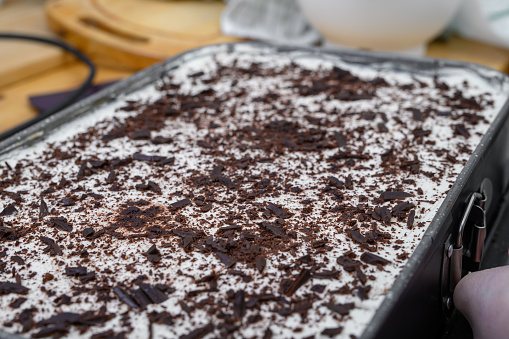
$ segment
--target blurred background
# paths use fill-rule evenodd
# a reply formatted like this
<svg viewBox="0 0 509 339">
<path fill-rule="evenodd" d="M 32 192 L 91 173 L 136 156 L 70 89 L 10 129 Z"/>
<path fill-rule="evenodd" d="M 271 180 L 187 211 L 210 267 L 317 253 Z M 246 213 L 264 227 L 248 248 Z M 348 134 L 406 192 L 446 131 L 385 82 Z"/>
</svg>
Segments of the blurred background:
<svg viewBox="0 0 509 339">
<path fill-rule="evenodd" d="M 335 49 L 354 48 L 459 60 L 477 63 L 505 72 L 509 72 L 509 0 L 255 0 L 203 1 L 179 0 L 0 0 L 0 33 L 17 33 L 33 36 L 40 36 L 68 43 L 83 52 L 98 67 L 93 81 L 99 88 L 92 88 L 89 93 L 175 54 L 204 45 L 253 39 L 282 44 L 310 46 Z M 88 67 L 69 53 L 57 47 L 30 41 L 11 39 L 0 39 L 0 133 L 31 119 L 53 102 L 62 99 L 60 92 L 68 92 L 80 86 L 89 73 Z"/>
</svg>

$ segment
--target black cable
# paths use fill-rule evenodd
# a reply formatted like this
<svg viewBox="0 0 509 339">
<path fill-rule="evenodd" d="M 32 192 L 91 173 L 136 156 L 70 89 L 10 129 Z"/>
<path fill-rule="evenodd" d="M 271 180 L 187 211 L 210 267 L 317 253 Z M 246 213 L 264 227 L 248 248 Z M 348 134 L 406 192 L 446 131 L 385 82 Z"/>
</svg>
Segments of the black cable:
<svg viewBox="0 0 509 339">
<path fill-rule="evenodd" d="M 7 131 L 0 134 L 0 141 L 5 139 L 46 118 L 68 106 L 83 94 L 91 85 L 96 71 L 95 66 L 89 58 L 85 56 L 82 52 L 64 42 L 47 38 L 13 33 L 0 33 L 0 39 L 13 39 L 33 41 L 53 45 L 65 50 L 65 51 L 69 52 L 89 67 L 89 74 L 85 81 L 81 85 L 81 86 L 66 98 L 48 109 L 40 113 L 35 117 L 30 120 Z"/>
</svg>

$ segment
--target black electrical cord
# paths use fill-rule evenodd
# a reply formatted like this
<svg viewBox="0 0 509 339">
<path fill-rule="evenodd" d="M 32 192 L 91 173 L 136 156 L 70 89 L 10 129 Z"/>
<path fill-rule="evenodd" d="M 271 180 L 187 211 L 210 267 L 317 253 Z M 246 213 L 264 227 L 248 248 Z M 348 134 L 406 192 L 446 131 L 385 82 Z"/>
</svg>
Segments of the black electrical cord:
<svg viewBox="0 0 509 339">
<path fill-rule="evenodd" d="M 88 76 L 81 86 L 66 98 L 48 109 L 40 113 L 34 118 L 5 132 L 0 134 L 0 141 L 5 139 L 42 120 L 46 118 L 68 106 L 83 94 L 91 85 L 96 71 L 95 66 L 90 59 L 77 49 L 61 41 L 35 36 L 12 33 L 0 33 L 0 39 L 13 39 L 33 41 L 53 45 L 58 47 L 74 55 L 78 59 L 87 65 L 89 69 L 89 73 Z"/>
</svg>

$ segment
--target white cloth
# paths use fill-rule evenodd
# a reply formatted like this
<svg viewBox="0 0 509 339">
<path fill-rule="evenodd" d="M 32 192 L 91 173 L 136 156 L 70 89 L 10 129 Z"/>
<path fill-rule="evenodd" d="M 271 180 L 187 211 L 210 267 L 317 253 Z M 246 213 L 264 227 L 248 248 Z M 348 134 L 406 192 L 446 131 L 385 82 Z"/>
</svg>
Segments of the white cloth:
<svg viewBox="0 0 509 339">
<path fill-rule="evenodd" d="M 300 45 L 310 45 L 320 42 L 322 38 L 319 32 L 309 25 L 303 16 L 295 0 L 229 0 L 221 18 L 221 29 L 223 34 L 245 38 L 255 39 L 278 43 Z"/>
</svg>

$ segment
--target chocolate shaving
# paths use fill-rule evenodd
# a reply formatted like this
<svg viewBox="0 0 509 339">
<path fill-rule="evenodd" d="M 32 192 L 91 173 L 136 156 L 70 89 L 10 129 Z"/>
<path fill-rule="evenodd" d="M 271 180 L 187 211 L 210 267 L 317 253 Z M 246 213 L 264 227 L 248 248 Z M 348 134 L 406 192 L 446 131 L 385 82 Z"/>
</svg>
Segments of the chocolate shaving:
<svg viewBox="0 0 509 339">
<path fill-rule="evenodd" d="M 40 236 L 39 239 L 48 246 L 46 250 L 47 251 L 48 251 L 53 255 L 62 255 L 62 251 L 56 242 L 52 239 L 44 236 Z"/>
<path fill-rule="evenodd" d="M 346 140 L 345 136 L 340 133 L 335 133 L 334 135 L 336 143 L 340 147 L 346 146 L 347 143 Z"/>
<path fill-rule="evenodd" d="M 74 276 L 78 277 L 79 276 L 86 275 L 87 273 L 87 268 L 82 266 L 79 266 L 75 267 L 66 267 L 65 270 L 65 274 L 69 276 Z"/>
<path fill-rule="evenodd" d="M 410 230 L 413 226 L 415 217 L 415 210 L 411 210 L 408 216 L 407 222 L 407 226 Z"/>
<path fill-rule="evenodd" d="M 49 214 L 49 212 L 48 207 L 45 201 L 41 198 L 40 206 L 39 219 L 41 219 Z"/>
<path fill-rule="evenodd" d="M 365 252 L 361 255 L 360 259 L 364 262 L 368 264 L 375 265 L 381 265 L 383 266 L 389 263 L 390 263 L 390 261 L 381 257 L 370 252 Z"/>
<path fill-rule="evenodd" d="M 256 260 L 256 266 L 259 272 L 262 273 L 266 265 L 266 259 L 263 257 L 258 257 Z"/>
<path fill-rule="evenodd" d="M 291 215 L 285 210 L 281 207 L 271 203 L 270 202 L 267 206 L 267 209 L 275 215 L 283 219 L 289 218 Z"/>
<path fill-rule="evenodd" d="M 222 172 L 224 168 L 223 166 L 214 166 L 212 171 L 211 172 L 210 177 L 212 181 L 218 181 L 220 176 L 221 176 Z"/>
<path fill-rule="evenodd" d="M 0 213 L 0 216 L 9 216 L 14 214 L 17 213 L 17 210 L 14 203 L 10 203 L 12 204 L 8 204 Z"/>
<path fill-rule="evenodd" d="M 206 326 L 198 328 L 185 335 L 180 336 L 179 339 L 199 339 L 203 338 L 214 330 L 214 324 L 210 323 L 206 325 Z"/>
<path fill-rule="evenodd" d="M 337 327 L 335 328 L 329 328 L 325 329 L 320 333 L 325 336 L 333 337 L 340 334 L 342 332 L 343 328 L 344 327 Z"/>
<path fill-rule="evenodd" d="M 341 256 L 337 258 L 337 263 L 343 267 L 347 272 L 351 272 L 355 271 L 355 267 L 356 267 L 362 264 L 359 261 L 355 260 L 352 259 L 347 256 Z"/>
<path fill-rule="evenodd" d="M 412 197 L 412 194 L 410 193 L 395 191 L 385 191 L 380 195 L 380 199 L 384 201 L 389 201 L 407 198 L 410 197 Z"/>
<path fill-rule="evenodd" d="M 265 230 L 270 232 L 277 236 L 284 238 L 287 238 L 287 234 L 286 233 L 283 229 L 276 226 L 270 223 L 266 222 L 263 222 L 260 224 L 261 228 L 265 229 Z"/>
<path fill-rule="evenodd" d="M 326 304 L 326 307 L 332 311 L 339 314 L 343 316 L 345 316 L 349 314 L 350 310 L 354 309 L 355 305 L 354 303 L 347 303 L 343 304 Z"/>
<path fill-rule="evenodd" d="M 155 264 L 159 263 L 161 259 L 161 255 L 159 251 L 156 246 L 157 245 L 152 245 L 146 253 L 147 259 L 154 264 Z"/>
<path fill-rule="evenodd" d="M 344 184 L 344 182 L 339 180 L 339 179 L 333 176 L 329 176 L 328 178 L 329 182 L 330 185 L 335 187 L 339 189 L 343 188 Z"/>
<path fill-rule="evenodd" d="M 226 268 L 229 268 L 234 266 L 236 262 L 235 261 L 234 259 L 223 253 L 219 252 L 215 252 L 216 257 L 224 264 Z"/>
<path fill-rule="evenodd" d="M 29 290 L 29 289 L 23 286 L 19 283 L 7 282 L 0 282 L 0 295 L 11 294 L 9 293 L 23 294 L 27 294 Z"/>
<path fill-rule="evenodd" d="M 67 219 L 63 217 L 51 217 L 47 222 L 48 225 L 56 228 L 63 231 L 70 232 L 74 229 L 72 225 L 68 223 Z"/>
<path fill-rule="evenodd" d="M 149 189 L 156 193 L 160 194 L 162 192 L 160 187 L 154 182 L 152 181 L 148 181 L 148 182 L 147 186 L 148 184 Z"/>
<path fill-rule="evenodd" d="M 339 279 L 340 273 L 338 270 L 321 270 L 323 271 L 315 272 L 311 276 L 315 279 Z"/>
<path fill-rule="evenodd" d="M 157 304 L 166 301 L 168 298 L 158 287 L 154 286 L 144 283 L 140 283 L 139 285 L 141 290 L 145 293 L 152 302 L 153 303 Z"/>
<path fill-rule="evenodd" d="M 309 269 L 302 269 L 301 271 L 295 280 L 293 280 L 287 289 L 285 294 L 288 296 L 291 296 L 302 286 L 311 278 L 311 273 Z"/>
<path fill-rule="evenodd" d="M 224 176 L 218 176 L 218 181 L 223 185 L 230 189 L 236 188 L 235 187 L 235 183 L 230 179 Z"/>
<path fill-rule="evenodd" d="M 129 306 L 133 308 L 137 308 L 139 307 L 133 299 L 127 294 L 125 290 L 118 286 L 117 286 L 112 289 L 112 290 L 119 298 L 120 300 Z"/>
<path fill-rule="evenodd" d="M 190 200 L 186 198 L 187 199 L 183 199 L 170 204 L 171 208 L 176 209 L 182 208 L 191 204 L 191 202 Z"/>
<path fill-rule="evenodd" d="M 16 299 L 8 305 L 14 309 L 19 308 L 22 304 L 28 300 L 27 298 L 21 297 L 17 299 Z"/>
<path fill-rule="evenodd" d="M 362 284 L 365 284 L 367 280 L 367 278 L 363 271 L 362 272 L 361 266 L 356 266 L 355 269 L 356 275 L 359 280 Z"/>
<path fill-rule="evenodd" d="M 242 319 L 246 313 L 245 292 L 242 290 L 238 290 L 235 294 L 233 306 L 233 312 L 235 317 L 239 319 Z"/>
<path fill-rule="evenodd" d="M 454 125 L 454 134 L 464 136 L 462 137 L 469 138 L 470 136 L 470 134 L 466 127 L 462 124 L 458 124 Z"/>
</svg>

